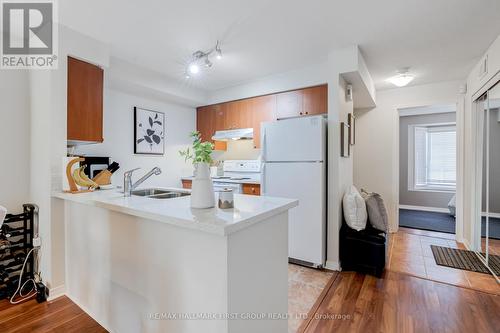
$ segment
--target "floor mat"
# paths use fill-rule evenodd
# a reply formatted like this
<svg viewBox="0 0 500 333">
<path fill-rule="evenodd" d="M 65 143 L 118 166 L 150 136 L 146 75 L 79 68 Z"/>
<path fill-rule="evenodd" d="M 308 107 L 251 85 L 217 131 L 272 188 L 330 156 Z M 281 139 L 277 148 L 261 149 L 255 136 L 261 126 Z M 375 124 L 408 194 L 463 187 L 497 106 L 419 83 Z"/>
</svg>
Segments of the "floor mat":
<svg viewBox="0 0 500 333">
<path fill-rule="evenodd" d="M 435 260 L 438 265 L 465 270 L 488 274 L 492 274 L 490 272 L 473 251 L 463 250 L 431 245 L 432 252 Z M 489 265 L 496 275 L 500 275 L 500 256 L 494 255 L 489 255 Z"/>
<path fill-rule="evenodd" d="M 432 212 L 403 209 L 399 209 L 399 226 L 425 230 L 455 234 L 455 218 L 446 213 Z M 489 238 L 500 239 L 500 219 L 490 217 L 489 228 Z M 482 236 L 485 237 L 485 219 L 483 216 L 482 227 Z"/>
</svg>

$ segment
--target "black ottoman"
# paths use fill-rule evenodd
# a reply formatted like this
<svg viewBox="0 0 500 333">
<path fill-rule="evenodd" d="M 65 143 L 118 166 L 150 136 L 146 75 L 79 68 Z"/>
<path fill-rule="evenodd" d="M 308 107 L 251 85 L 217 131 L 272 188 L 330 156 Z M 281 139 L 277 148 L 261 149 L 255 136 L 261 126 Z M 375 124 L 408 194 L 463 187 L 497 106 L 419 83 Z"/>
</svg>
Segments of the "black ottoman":
<svg viewBox="0 0 500 333">
<path fill-rule="evenodd" d="M 367 222 L 367 228 L 361 231 L 357 231 L 351 228 L 344 222 L 340 230 L 340 263 L 343 271 L 355 271 L 366 274 L 374 275 L 380 278 L 385 267 L 386 257 L 386 243 L 387 234 L 371 227 L 369 222 Z"/>
</svg>

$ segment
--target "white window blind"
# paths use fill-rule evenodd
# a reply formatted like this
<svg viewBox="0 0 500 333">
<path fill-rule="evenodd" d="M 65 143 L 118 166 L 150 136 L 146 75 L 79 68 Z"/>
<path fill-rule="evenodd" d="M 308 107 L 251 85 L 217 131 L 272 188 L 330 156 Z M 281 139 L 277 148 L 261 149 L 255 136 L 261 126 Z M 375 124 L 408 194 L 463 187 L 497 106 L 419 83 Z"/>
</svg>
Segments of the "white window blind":
<svg viewBox="0 0 500 333">
<path fill-rule="evenodd" d="M 413 126 L 413 156 L 409 160 L 414 162 L 408 166 L 413 168 L 411 174 L 413 179 L 410 179 L 410 190 L 435 190 L 454 191 L 456 187 L 456 125 L 430 125 L 428 126 Z"/>
</svg>

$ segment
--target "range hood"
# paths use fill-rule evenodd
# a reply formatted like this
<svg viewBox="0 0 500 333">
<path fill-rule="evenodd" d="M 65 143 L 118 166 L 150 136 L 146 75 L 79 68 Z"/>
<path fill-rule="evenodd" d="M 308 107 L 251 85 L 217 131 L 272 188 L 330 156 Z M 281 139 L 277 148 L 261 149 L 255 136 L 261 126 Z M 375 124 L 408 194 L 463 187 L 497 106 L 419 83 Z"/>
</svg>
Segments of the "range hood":
<svg viewBox="0 0 500 333">
<path fill-rule="evenodd" d="M 216 131 L 216 132 L 212 138 L 213 140 L 220 141 L 238 140 L 242 140 L 253 139 L 254 135 L 253 134 L 253 128 L 246 128 L 242 129 L 226 130 L 220 131 Z"/>
</svg>

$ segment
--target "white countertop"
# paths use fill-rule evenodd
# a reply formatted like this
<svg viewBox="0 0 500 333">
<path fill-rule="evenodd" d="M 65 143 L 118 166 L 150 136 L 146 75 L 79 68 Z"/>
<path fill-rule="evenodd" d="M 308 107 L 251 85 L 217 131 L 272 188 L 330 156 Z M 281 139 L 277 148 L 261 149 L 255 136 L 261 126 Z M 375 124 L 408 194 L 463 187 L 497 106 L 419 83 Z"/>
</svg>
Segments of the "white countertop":
<svg viewBox="0 0 500 333">
<path fill-rule="evenodd" d="M 219 178 L 212 178 L 213 183 L 214 182 L 225 183 L 245 184 L 260 184 L 260 181 L 252 179 L 239 179 Z M 191 181 L 195 178 L 192 176 L 187 176 L 180 178 L 183 180 L 189 180 Z"/>
<path fill-rule="evenodd" d="M 125 197 L 117 189 L 112 190 L 102 190 L 88 193 L 74 194 L 58 192 L 53 193 L 53 197 L 65 200 L 104 208 L 114 211 L 181 227 L 225 236 L 254 224 L 264 221 L 270 217 L 286 211 L 298 205 L 298 200 L 272 197 L 235 194 L 234 209 L 220 209 L 216 207 L 209 209 L 191 209 L 190 204 L 190 196 L 168 199 L 155 199 L 137 196 Z M 181 189 L 174 189 L 178 191 L 186 191 Z"/>
</svg>

